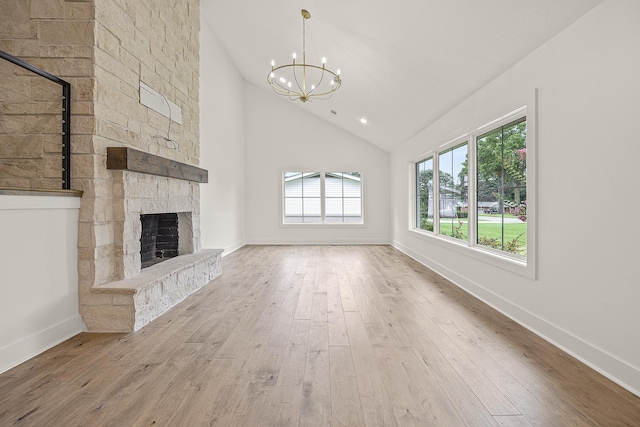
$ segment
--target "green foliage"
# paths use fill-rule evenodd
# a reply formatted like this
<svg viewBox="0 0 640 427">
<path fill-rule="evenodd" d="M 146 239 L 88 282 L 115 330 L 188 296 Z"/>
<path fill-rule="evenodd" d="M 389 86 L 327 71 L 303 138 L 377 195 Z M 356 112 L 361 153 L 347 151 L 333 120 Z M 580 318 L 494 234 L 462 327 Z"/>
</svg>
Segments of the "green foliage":
<svg viewBox="0 0 640 427">
<path fill-rule="evenodd" d="M 502 250 L 516 254 L 526 255 L 526 245 L 519 241 L 520 237 L 525 233 L 522 233 L 513 239 L 505 241 L 503 246 L 501 239 L 495 237 L 481 236 L 478 237 L 478 244 L 485 246 L 491 247 L 495 249 Z"/>
<path fill-rule="evenodd" d="M 420 222 L 420 228 L 424 230 L 431 231 L 433 231 L 434 225 L 433 227 L 433 222 L 428 222 L 430 221 L 425 218 L 422 218 Z"/>
<path fill-rule="evenodd" d="M 458 221 L 458 225 L 452 227 L 453 232 L 452 233 L 452 237 L 465 240 L 467 239 L 467 236 L 462 233 L 461 230 L 463 223 L 462 221 Z"/>
<path fill-rule="evenodd" d="M 525 120 L 501 127 L 479 137 L 477 141 L 477 185 L 480 201 L 487 202 L 498 201 L 502 209 L 504 201 L 513 201 L 515 207 L 526 198 L 526 123 Z"/>
<path fill-rule="evenodd" d="M 429 169 L 421 170 L 418 174 L 417 183 L 418 205 L 419 223 L 421 229 L 433 231 L 433 225 L 428 223 L 430 220 L 432 223 L 432 218 L 428 218 L 429 199 L 433 197 L 432 190 L 433 192 L 433 178 L 432 161 L 429 161 L 422 164 Z"/>
<path fill-rule="evenodd" d="M 449 219 L 445 220 L 442 220 L 440 224 L 440 233 L 444 235 L 450 236 L 462 240 L 466 240 L 468 235 L 468 222 L 458 220 L 456 225 Z"/>
</svg>

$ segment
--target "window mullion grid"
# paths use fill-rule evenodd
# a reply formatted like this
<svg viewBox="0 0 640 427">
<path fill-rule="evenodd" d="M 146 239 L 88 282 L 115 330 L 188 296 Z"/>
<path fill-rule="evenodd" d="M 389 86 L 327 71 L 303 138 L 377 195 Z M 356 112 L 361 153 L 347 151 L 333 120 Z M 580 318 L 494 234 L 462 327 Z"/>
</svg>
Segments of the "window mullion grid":
<svg viewBox="0 0 640 427">
<path fill-rule="evenodd" d="M 432 175 L 434 192 L 433 190 L 433 194 L 434 200 L 433 215 L 433 231 L 434 235 L 440 235 L 440 164 L 439 160 L 440 154 L 436 152 L 433 157 L 433 171 Z"/>
<path fill-rule="evenodd" d="M 467 162 L 468 166 L 467 170 L 468 192 L 467 196 L 468 202 L 468 213 L 467 217 L 468 227 L 468 246 L 474 246 L 477 242 L 477 223 L 478 219 L 477 190 L 477 134 L 473 134 L 469 136 Z"/>
<path fill-rule="evenodd" d="M 302 201 L 301 205 L 301 209 L 302 223 L 306 222 L 305 219 L 304 209 L 305 205 L 305 199 L 304 195 L 305 181 L 304 172 L 301 172 L 301 201 Z"/>
<path fill-rule="evenodd" d="M 500 198 L 499 209 L 500 207 L 501 229 L 501 250 L 504 251 L 505 249 L 505 235 L 504 230 L 505 220 L 504 216 L 505 204 L 505 187 L 504 152 L 504 131 L 505 127 L 502 124 L 500 134 L 501 163 L 501 173 L 499 185 L 500 185 L 500 189 L 499 194 Z"/>
<path fill-rule="evenodd" d="M 341 178 L 341 192 L 342 196 L 341 200 L 342 212 L 342 223 L 346 222 L 345 221 L 345 198 L 344 177 L 344 173 L 342 173 Z"/>
<path fill-rule="evenodd" d="M 413 223 L 413 228 L 420 229 L 420 214 L 419 210 L 420 202 L 419 179 L 419 168 L 420 162 L 416 162 L 414 165 L 413 182 L 413 187 L 414 193 L 413 197 L 414 209 L 414 215 L 415 215 Z"/>
<path fill-rule="evenodd" d="M 325 190 L 325 172 L 320 172 L 320 192 L 321 214 L 321 223 L 325 223 L 326 218 L 325 207 L 326 209 Z"/>
</svg>

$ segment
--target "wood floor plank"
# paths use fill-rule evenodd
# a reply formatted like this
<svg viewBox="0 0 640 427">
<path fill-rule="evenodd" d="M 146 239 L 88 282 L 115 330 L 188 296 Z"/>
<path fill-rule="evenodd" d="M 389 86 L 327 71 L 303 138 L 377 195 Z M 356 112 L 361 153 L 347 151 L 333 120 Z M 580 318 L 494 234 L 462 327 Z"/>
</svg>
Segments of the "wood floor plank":
<svg viewBox="0 0 640 427">
<path fill-rule="evenodd" d="M 297 425 L 300 415 L 300 408 L 302 399 L 306 361 L 307 356 L 310 325 L 310 320 L 294 320 L 288 341 L 283 361 L 276 386 L 273 392 L 270 408 L 263 421 L 266 425 L 283 426 Z"/>
<path fill-rule="evenodd" d="M 520 413 L 500 391 L 455 344 L 446 335 L 443 331 L 418 309 L 410 308 L 411 315 L 419 322 L 420 326 L 426 333 L 430 340 L 437 348 L 447 362 L 447 367 L 453 368 L 458 374 L 457 378 L 461 378 L 478 399 L 482 402 L 483 406 L 490 415 L 520 415 Z"/>
<path fill-rule="evenodd" d="M 330 357 L 331 388 L 332 412 L 332 426 L 362 426 L 365 424 L 359 397 L 358 390 L 357 381 L 350 348 L 346 346 L 329 347 Z"/>
<path fill-rule="evenodd" d="M 484 304 L 440 276 L 390 246 L 247 246 L 223 258 L 223 274 L 138 332 L 126 334 L 81 334 L 0 375 L 0 425 L 129 426 L 165 425 L 254 426 L 341 425 L 366 426 L 420 425 L 431 426 L 640 426 L 640 399 L 570 356 Z"/>
<path fill-rule="evenodd" d="M 364 273 L 362 274 L 349 274 L 349 280 L 353 296 L 357 306 L 357 310 L 360 314 L 361 318 L 364 323 L 375 323 L 378 316 L 375 308 L 374 301 L 378 295 L 374 293 L 375 291 L 371 285 L 371 279 L 369 275 Z"/>
<path fill-rule="evenodd" d="M 362 410 L 366 425 L 371 426 L 383 425 L 388 426 L 396 425 L 395 419 L 388 394 L 385 388 L 375 360 L 372 353 L 372 348 L 369 342 L 362 319 L 357 312 L 346 312 L 345 317 L 358 388 Z"/>
<path fill-rule="evenodd" d="M 267 344 L 269 346 L 286 346 L 297 309 L 300 296 L 302 290 L 302 286 L 292 286 L 285 294 L 284 300 L 272 328 Z"/>
<path fill-rule="evenodd" d="M 237 410 L 233 425 L 238 426 L 244 426 L 253 423 L 258 423 L 268 412 L 271 403 L 272 395 L 275 389 L 284 356 L 284 347 L 266 347 L 263 350 L 257 367 L 240 404 Z"/>
<path fill-rule="evenodd" d="M 477 343 L 468 337 L 458 328 L 453 324 L 439 324 L 439 326 L 474 363 L 501 391 L 520 412 L 531 424 L 543 426 L 552 424 L 556 417 L 550 409 L 539 400 L 525 387 L 503 366 L 494 359 Z M 497 420 L 502 419 L 495 416 L 493 417 Z"/>
<path fill-rule="evenodd" d="M 314 293 L 308 347 L 300 412 L 299 425 L 306 426 L 331 426 L 331 397 L 329 347 L 329 340 L 327 324 L 327 306 L 326 293 Z"/>
<path fill-rule="evenodd" d="M 440 385 L 427 366 L 417 357 L 412 348 L 406 347 L 398 349 L 398 358 L 404 369 L 408 377 L 412 379 L 409 385 L 409 389 L 412 395 L 419 400 L 425 413 L 427 420 L 427 425 L 435 427 L 439 426 L 444 427 L 463 425 L 464 424 L 458 413 Z"/>
<path fill-rule="evenodd" d="M 294 318 L 300 320 L 309 320 L 311 317 L 311 312 L 313 300 L 314 288 L 314 280 L 305 280 L 302 285 L 301 291 L 297 307 Z"/>
<path fill-rule="evenodd" d="M 397 354 L 398 348 L 388 348 L 381 347 L 372 349 L 393 409 L 395 418 L 398 424 L 402 426 L 423 426 L 427 424 L 427 417 L 420 402 L 416 400 L 416 396 L 411 393 L 410 386 L 411 381 L 402 366 Z"/>
<path fill-rule="evenodd" d="M 530 427 L 533 425 L 523 416 L 494 416 L 499 426 L 510 427 Z"/>
<path fill-rule="evenodd" d="M 328 324 L 329 344 L 332 346 L 348 346 L 349 344 L 344 316 L 344 312 L 339 284 L 334 270 L 328 274 L 327 293 L 327 318 Z"/>
</svg>

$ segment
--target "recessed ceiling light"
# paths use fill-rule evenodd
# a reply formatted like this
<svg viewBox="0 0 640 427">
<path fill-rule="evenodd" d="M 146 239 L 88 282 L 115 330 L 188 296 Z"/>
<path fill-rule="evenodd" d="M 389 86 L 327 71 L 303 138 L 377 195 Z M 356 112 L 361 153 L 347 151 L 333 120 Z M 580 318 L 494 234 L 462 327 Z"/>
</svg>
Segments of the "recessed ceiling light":
<svg viewBox="0 0 640 427">
<path fill-rule="evenodd" d="M 363 124 L 367 124 L 368 122 L 368 121 L 365 117 L 361 117 L 360 120 L 361 123 Z"/>
</svg>

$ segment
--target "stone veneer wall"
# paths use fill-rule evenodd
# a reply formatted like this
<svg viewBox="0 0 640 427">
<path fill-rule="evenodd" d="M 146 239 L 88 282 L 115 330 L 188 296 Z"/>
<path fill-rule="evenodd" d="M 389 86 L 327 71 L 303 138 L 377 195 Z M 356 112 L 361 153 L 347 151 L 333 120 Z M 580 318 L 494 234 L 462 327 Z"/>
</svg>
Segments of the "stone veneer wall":
<svg viewBox="0 0 640 427">
<path fill-rule="evenodd" d="M 74 113 L 72 145 L 77 152 L 89 152 L 91 138 L 94 128 L 93 107 L 93 88 L 94 84 L 92 66 L 93 44 L 93 7 L 91 1 L 3 0 L 0 15 L 0 49 L 22 59 L 71 83 L 73 88 L 72 109 Z M 0 75 L 0 131 L 2 141 L 0 152 L 0 186 L 20 188 L 62 189 L 61 172 L 61 86 L 32 74 L 2 60 Z"/>
<path fill-rule="evenodd" d="M 0 187 L 28 189 L 62 189 L 61 171 L 62 159 L 61 125 L 62 95 L 62 87 L 21 68 L 7 61 L 0 60 Z"/>
<path fill-rule="evenodd" d="M 117 312 L 122 301 L 118 296 L 92 293 L 94 286 L 131 277 L 139 273 L 139 215 L 144 213 L 191 212 L 194 252 L 200 251 L 199 208 L 199 185 L 191 182 L 106 169 L 106 148 L 110 146 L 128 146 L 167 158 L 197 166 L 199 161 L 199 0 L 104 0 L 82 1 L 58 0 L 7 0 L 0 23 L 0 48 L 70 82 L 74 96 L 72 148 L 72 188 L 84 191 L 80 213 L 79 236 L 79 288 L 80 312 L 90 330 L 110 330 L 109 306 Z M 154 135 L 166 135 L 169 123 L 167 118 L 139 104 L 139 84 L 141 80 L 182 108 L 182 125 L 171 123 L 171 138 L 181 143 L 176 151 L 167 147 Z"/>
</svg>

